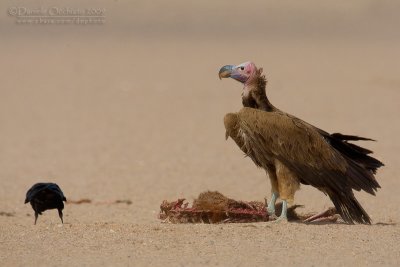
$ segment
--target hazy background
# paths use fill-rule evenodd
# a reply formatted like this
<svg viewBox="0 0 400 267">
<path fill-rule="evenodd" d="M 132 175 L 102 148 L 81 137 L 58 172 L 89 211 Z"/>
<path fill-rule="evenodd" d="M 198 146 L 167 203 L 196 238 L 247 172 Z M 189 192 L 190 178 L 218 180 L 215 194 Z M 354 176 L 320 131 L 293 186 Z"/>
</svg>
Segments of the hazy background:
<svg viewBox="0 0 400 267">
<path fill-rule="evenodd" d="M 3 184 L 0 190 L 1 205 L 10 198 L 21 203 L 26 189 L 35 181 L 55 181 L 61 184 L 69 197 L 111 198 L 119 196 L 145 202 L 153 201 L 154 210 L 163 198 L 195 194 L 205 189 L 218 189 L 239 198 L 259 198 L 266 194 L 268 184 L 263 172 L 256 169 L 251 161 L 244 158 L 233 142 L 225 142 L 222 120 L 225 113 L 239 109 L 241 105 L 241 85 L 233 81 L 218 81 L 217 72 L 222 65 L 239 63 L 250 60 L 263 67 L 269 79 L 268 94 L 277 106 L 327 130 L 368 136 L 380 141 L 375 144 L 368 144 L 387 165 L 383 172 L 388 172 L 400 161 L 389 154 L 398 150 L 400 84 L 399 21 L 400 4 L 395 1 L 278 1 L 229 1 L 167 2 L 125 1 L 81 3 L 77 1 L 2 1 L 0 8 L 3 12 L 0 25 L 1 80 L 0 97 L 0 178 Z M 56 7 L 78 9 L 105 8 L 105 24 L 98 25 L 17 25 L 15 17 L 6 14 L 11 7 L 31 9 Z M 389 179 L 379 179 L 384 186 Z"/>
<path fill-rule="evenodd" d="M 359 199 L 375 222 L 398 222 L 400 218 L 398 211 L 399 166 L 400 62 L 400 1 L 379 1 L 174 1 L 38 1 L 0 1 L 0 211 L 13 212 L 15 217 L 0 217 L 1 223 L 10 230 L 15 224 L 30 225 L 33 220 L 31 208 L 23 203 L 26 191 L 36 181 L 53 181 L 60 185 L 68 199 L 90 198 L 96 201 L 133 200 L 132 206 L 109 206 L 67 205 L 64 216 L 67 223 L 93 223 L 102 222 L 119 223 L 158 224 L 156 217 L 161 200 L 185 196 L 190 200 L 204 190 L 218 190 L 235 199 L 260 200 L 269 195 L 270 186 L 264 172 L 247 159 L 231 140 L 225 141 L 222 119 L 225 113 L 239 110 L 241 106 L 241 84 L 230 80 L 219 81 L 217 73 L 220 67 L 227 64 L 237 64 L 250 60 L 263 67 L 269 81 L 267 90 L 274 105 L 327 131 L 361 135 L 377 139 L 378 143 L 366 143 L 387 166 L 376 176 L 382 187 L 375 198 L 362 192 Z M 100 25 L 17 25 L 15 16 L 7 14 L 13 6 L 31 9 L 56 7 L 61 8 L 105 8 L 105 23 Z M 317 211 L 332 205 L 328 198 L 316 190 L 305 186 L 296 196 L 296 203 L 306 204 L 306 210 Z M 48 211 L 38 220 L 42 223 L 59 223 L 56 214 Z"/>
</svg>

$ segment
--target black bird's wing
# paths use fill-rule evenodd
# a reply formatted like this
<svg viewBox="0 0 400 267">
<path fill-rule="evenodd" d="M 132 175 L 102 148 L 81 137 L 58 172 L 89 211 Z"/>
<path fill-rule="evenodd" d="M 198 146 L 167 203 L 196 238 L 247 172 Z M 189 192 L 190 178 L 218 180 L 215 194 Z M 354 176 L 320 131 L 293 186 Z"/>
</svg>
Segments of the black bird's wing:
<svg viewBox="0 0 400 267">
<path fill-rule="evenodd" d="M 64 201 L 66 201 L 66 197 L 64 195 L 62 191 L 58 185 L 54 183 L 49 183 L 48 187 L 46 188 L 56 194 Z"/>
<path fill-rule="evenodd" d="M 66 201 L 66 199 L 62 191 L 58 185 L 54 183 L 36 183 L 27 191 L 26 195 L 25 204 L 29 202 L 35 198 L 38 194 L 46 192 L 50 192 L 56 194 L 61 200 Z"/>
<path fill-rule="evenodd" d="M 33 199 L 34 199 L 36 195 L 48 186 L 48 183 L 36 183 L 27 191 L 26 195 L 25 204 L 29 202 Z"/>
</svg>

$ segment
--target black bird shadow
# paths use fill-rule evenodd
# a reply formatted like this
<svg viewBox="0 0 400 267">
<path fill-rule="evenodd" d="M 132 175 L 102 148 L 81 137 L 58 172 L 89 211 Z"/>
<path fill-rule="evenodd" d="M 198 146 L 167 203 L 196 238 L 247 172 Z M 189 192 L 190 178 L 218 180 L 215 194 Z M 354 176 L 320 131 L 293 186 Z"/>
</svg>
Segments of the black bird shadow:
<svg viewBox="0 0 400 267">
<path fill-rule="evenodd" d="M 15 216 L 15 212 L 8 212 L 0 211 L 0 216 L 13 217 Z"/>
</svg>

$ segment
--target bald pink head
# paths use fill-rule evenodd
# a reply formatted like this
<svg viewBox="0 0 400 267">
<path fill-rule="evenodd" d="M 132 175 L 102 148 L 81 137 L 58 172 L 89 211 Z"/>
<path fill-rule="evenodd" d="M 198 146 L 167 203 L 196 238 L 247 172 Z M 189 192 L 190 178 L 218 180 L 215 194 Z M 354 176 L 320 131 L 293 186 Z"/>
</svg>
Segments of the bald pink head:
<svg viewBox="0 0 400 267">
<path fill-rule="evenodd" d="M 222 67 L 219 72 L 219 77 L 222 78 L 232 78 L 244 84 L 246 84 L 250 82 L 257 72 L 257 68 L 254 63 L 253 63 L 249 61 L 238 65 L 237 66 L 233 65 L 227 65 Z"/>
</svg>

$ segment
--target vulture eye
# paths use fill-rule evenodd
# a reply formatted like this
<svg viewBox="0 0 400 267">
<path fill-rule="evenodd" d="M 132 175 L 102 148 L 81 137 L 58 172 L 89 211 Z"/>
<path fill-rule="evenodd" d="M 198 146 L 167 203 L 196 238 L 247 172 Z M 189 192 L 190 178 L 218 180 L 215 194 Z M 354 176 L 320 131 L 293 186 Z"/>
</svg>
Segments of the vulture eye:
<svg viewBox="0 0 400 267">
<path fill-rule="evenodd" d="M 244 70 L 244 67 L 242 66 L 239 68 L 242 70 Z"/>
</svg>

